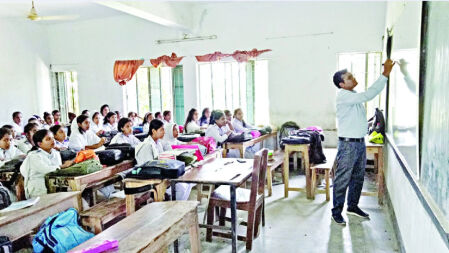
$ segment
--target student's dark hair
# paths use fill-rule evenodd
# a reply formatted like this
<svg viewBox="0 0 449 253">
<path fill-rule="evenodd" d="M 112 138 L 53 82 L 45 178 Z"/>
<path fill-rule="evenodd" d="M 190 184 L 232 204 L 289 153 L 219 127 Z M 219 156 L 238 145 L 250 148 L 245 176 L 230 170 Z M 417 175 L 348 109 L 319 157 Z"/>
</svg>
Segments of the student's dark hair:
<svg viewBox="0 0 449 253">
<path fill-rule="evenodd" d="M 18 117 L 17 116 L 22 112 L 18 111 L 15 111 L 14 113 L 13 111 L 12 118 Z"/>
<path fill-rule="evenodd" d="M 128 113 L 128 117 L 132 117 L 134 114 L 135 113 L 131 111 Z"/>
<path fill-rule="evenodd" d="M 155 115 L 156 120 L 161 114 L 161 112 L 156 112 Z"/>
<path fill-rule="evenodd" d="M 103 109 L 107 107 L 109 108 L 109 105 L 107 104 L 105 104 L 101 106 L 100 111 L 101 115 L 103 113 Z"/>
<path fill-rule="evenodd" d="M 24 129 L 24 133 L 29 133 L 34 127 L 38 127 L 38 124 L 34 123 L 27 123 L 29 124 L 25 125 Z"/>
<path fill-rule="evenodd" d="M 242 111 L 242 109 L 240 108 L 238 108 L 234 110 L 234 113 L 233 118 L 236 118 L 236 114 L 240 111 Z M 246 123 L 243 119 L 241 120 L 242 122 L 243 127 L 247 128 L 246 127 Z"/>
<path fill-rule="evenodd" d="M 149 115 L 153 115 L 151 114 L 153 113 L 149 112 L 145 114 L 142 125 L 147 124 L 145 123 L 149 123 L 147 119 Z"/>
<path fill-rule="evenodd" d="M 149 134 L 151 137 L 152 133 L 152 130 L 156 130 L 156 131 L 162 127 L 164 126 L 164 124 L 161 120 L 157 119 L 153 119 L 150 123 L 149 130 Z"/>
<path fill-rule="evenodd" d="M 190 109 L 184 125 L 184 128 L 186 132 L 187 130 L 187 124 L 191 122 L 192 120 L 193 122 L 193 119 L 194 115 L 197 110 L 195 108 L 191 108 L 193 109 Z"/>
<path fill-rule="evenodd" d="M 200 121 L 201 123 L 206 121 L 207 119 L 206 114 L 205 116 L 207 110 L 208 112 L 209 108 L 207 107 L 203 109 L 201 119 L 200 117 Z"/>
<path fill-rule="evenodd" d="M 172 112 L 168 110 L 167 110 L 163 112 L 163 117 L 165 117 Z"/>
<path fill-rule="evenodd" d="M 76 114 L 71 112 L 68 112 L 68 118 L 71 119 L 72 117 L 72 119 L 76 118 Z"/>
<path fill-rule="evenodd" d="M 117 114 L 114 112 L 108 112 L 108 114 L 104 117 L 103 122 L 103 124 L 109 123 L 109 119 L 113 116 Z"/>
<path fill-rule="evenodd" d="M 94 114 L 92 116 L 92 122 L 96 116 L 96 115 L 100 115 L 100 112 L 94 112 Z"/>
<path fill-rule="evenodd" d="M 12 131 L 13 130 L 13 126 L 11 125 L 5 124 L 7 125 L 3 125 L 2 128 L 4 128 L 8 129 Z"/>
<path fill-rule="evenodd" d="M 124 117 L 126 118 L 121 118 L 118 123 L 118 130 L 119 132 L 123 132 L 122 128 L 129 122 L 133 123 L 132 122 L 131 119 Z"/>
<path fill-rule="evenodd" d="M 212 111 L 210 119 L 209 125 L 211 125 L 215 124 L 215 121 L 219 119 L 223 116 L 224 116 L 224 115 L 223 111 L 219 110 L 215 110 L 213 111 Z"/>
<path fill-rule="evenodd" d="M 81 114 L 85 115 L 86 114 L 90 111 L 86 109 L 84 110 L 83 110 Z"/>
<path fill-rule="evenodd" d="M 0 128 L 0 139 L 1 139 L 7 134 L 12 135 L 11 130 L 10 130 L 6 128 Z"/>
<path fill-rule="evenodd" d="M 47 112 L 44 112 L 43 116 L 44 122 L 48 116 L 51 116 L 51 114 Z"/>
<path fill-rule="evenodd" d="M 79 115 L 81 116 L 78 116 L 76 120 L 78 124 L 82 124 L 87 118 L 88 120 L 88 116 L 84 115 Z M 85 131 L 80 127 L 78 127 L 79 130 L 82 135 Z"/>
<path fill-rule="evenodd" d="M 52 113 L 53 116 L 60 111 L 58 110 L 53 110 Z"/>
<path fill-rule="evenodd" d="M 37 120 L 37 118 L 33 117 L 32 117 L 28 119 L 28 123 L 33 120 Z"/>
<path fill-rule="evenodd" d="M 342 77 L 342 75 L 346 74 L 348 72 L 347 69 L 342 69 L 344 70 L 337 71 L 333 76 L 333 82 L 336 87 L 340 89 L 341 88 L 339 84 L 339 83 L 344 82 L 344 81 Z"/>
<path fill-rule="evenodd" d="M 45 137 L 49 132 L 49 130 L 43 129 L 42 130 L 38 130 L 33 136 L 33 141 L 34 145 L 30 151 L 38 150 L 39 146 L 38 145 L 39 142 L 42 142 Z"/>
<path fill-rule="evenodd" d="M 51 127 L 50 128 L 49 130 L 54 134 L 52 135 L 56 135 L 59 130 L 62 126 L 60 125 L 55 125 Z"/>
<path fill-rule="evenodd" d="M 231 110 L 225 110 L 223 111 L 225 115 L 226 116 L 231 115 L 232 116 L 231 112 L 229 111 Z"/>
</svg>

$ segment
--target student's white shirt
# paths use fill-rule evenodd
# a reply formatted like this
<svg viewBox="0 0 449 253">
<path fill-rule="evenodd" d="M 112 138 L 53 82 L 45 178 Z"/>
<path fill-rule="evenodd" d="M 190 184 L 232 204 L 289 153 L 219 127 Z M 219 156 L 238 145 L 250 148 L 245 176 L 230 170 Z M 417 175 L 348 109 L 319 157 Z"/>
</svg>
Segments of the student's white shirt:
<svg viewBox="0 0 449 253">
<path fill-rule="evenodd" d="M 145 140 L 145 141 L 138 144 L 135 149 L 135 157 L 138 165 L 144 164 L 146 162 L 152 160 L 156 160 L 161 152 L 164 152 L 163 147 L 160 141 L 155 142 L 151 136 L 148 136 Z"/>
<path fill-rule="evenodd" d="M 109 123 L 107 123 L 103 125 L 103 129 L 105 132 L 116 131 L 117 131 L 117 124 L 112 125 Z"/>
<path fill-rule="evenodd" d="M 247 130 L 252 128 L 252 126 L 246 123 L 244 124 L 247 126 L 243 126 L 243 122 L 236 118 L 233 118 L 231 123 L 234 128 L 234 131 L 237 133 L 241 133 L 246 131 Z"/>
<path fill-rule="evenodd" d="M 140 119 L 136 117 L 136 119 L 135 117 L 133 121 L 132 119 L 133 126 L 139 126 L 140 123 L 141 125 L 141 120 Z"/>
<path fill-rule="evenodd" d="M 49 125 L 45 123 L 45 124 L 42 125 L 42 129 L 44 129 L 49 130 L 52 125 Z"/>
<path fill-rule="evenodd" d="M 15 122 L 11 122 L 13 123 L 11 124 L 13 128 L 16 133 L 17 136 L 22 135 L 22 134 L 24 131 L 24 126 L 16 124 Z"/>
<path fill-rule="evenodd" d="M 54 149 L 49 153 L 41 149 L 39 149 L 29 153 L 20 168 L 21 174 L 24 178 L 25 193 L 27 198 L 35 197 L 47 194 L 47 189 L 45 183 L 45 175 L 58 169 L 62 163 L 60 153 Z"/>
<path fill-rule="evenodd" d="M 10 148 L 6 150 L 0 148 L 0 166 L 4 164 L 4 162 L 14 159 L 22 155 L 24 155 L 25 154 L 11 143 Z"/>
<path fill-rule="evenodd" d="M 84 150 L 86 146 L 90 146 L 99 143 L 101 139 L 92 131 L 89 130 L 81 134 L 77 128 L 75 132 L 72 129 L 72 133 L 69 139 L 69 148 L 74 150 L 77 151 Z"/>
<path fill-rule="evenodd" d="M 22 152 L 25 154 L 32 149 L 33 145 L 29 142 L 27 138 L 24 138 L 18 141 L 17 142 L 17 148 Z"/>
<path fill-rule="evenodd" d="M 164 118 L 162 121 L 164 124 L 165 126 L 165 124 L 169 124 L 170 122 L 165 120 Z"/>
<path fill-rule="evenodd" d="M 101 130 L 102 130 L 102 126 L 101 123 L 99 124 L 98 125 L 91 121 L 90 125 L 90 129 L 89 130 L 93 131 L 95 134 Z"/>
<path fill-rule="evenodd" d="M 150 125 L 148 121 L 147 124 L 146 122 L 143 126 L 143 133 L 149 133 L 149 125 Z"/>
<path fill-rule="evenodd" d="M 64 148 L 67 149 L 69 148 L 69 142 L 70 141 L 66 140 L 62 142 L 59 141 L 55 139 L 55 147 L 59 148 L 60 150 L 61 148 L 64 149 Z"/>
<path fill-rule="evenodd" d="M 119 143 L 117 144 L 127 143 L 131 145 L 132 147 L 136 147 L 141 141 L 131 134 L 128 136 L 125 135 L 121 132 L 120 132 L 113 137 L 110 143 L 111 144 Z"/>
<path fill-rule="evenodd" d="M 184 144 L 184 143 L 176 139 L 173 134 L 173 129 L 176 124 L 172 123 L 170 123 L 164 126 L 165 134 L 161 142 L 163 147 L 164 152 L 165 151 L 172 150 L 172 145 L 177 145 Z"/>
<path fill-rule="evenodd" d="M 205 134 L 206 137 L 213 137 L 217 143 L 222 143 L 227 140 L 228 136 L 224 130 L 216 125 L 216 124 L 209 126 L 206 131 Z"/>
<path fill-rule="evenodd" d="M 192 132 L 200 131 L 201 129 L 199 125 L 194 121 L 193 120 L 187 124 L 186 127 L 186 133 L 194 133 Z"/>
</svg>

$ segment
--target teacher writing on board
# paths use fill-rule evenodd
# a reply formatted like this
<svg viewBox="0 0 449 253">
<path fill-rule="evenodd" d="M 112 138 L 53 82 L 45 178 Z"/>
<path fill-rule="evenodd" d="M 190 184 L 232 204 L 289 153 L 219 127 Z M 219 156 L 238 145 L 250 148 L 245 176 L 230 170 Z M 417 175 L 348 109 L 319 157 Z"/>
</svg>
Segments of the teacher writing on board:
<svg viewBox="0 0 449 253">
<path fill-rule="evenodd" d="M 342 70 L 335 73 L 333 77 L 333 82 L 339 90 L 336 99 L 336 110 L 338 135 L 339 139 L 337 157 L 337 167 L 333 183 L 333 197 L 332 220 L 338 224 L 345 226 L 346 222 L 341 214 L 343 210 L 347 188 L 349 188 L 348 195 L 347 214 L 355 215 L 364 218 L 369 219 L 369 215 L 360 209 L 358 205 L 363 185 L 366 162 L 366 148 L 364 138 L 368 129 L 365 109 L 363 104 L 377 96 L 384 88 L 394 64 L 389 58 L 384 64 L 384 70 L 381 76 L 364 92 L 358 93 L 353 90 L 358 83 L 352 74 L 346 70 Z"/>
</svg>

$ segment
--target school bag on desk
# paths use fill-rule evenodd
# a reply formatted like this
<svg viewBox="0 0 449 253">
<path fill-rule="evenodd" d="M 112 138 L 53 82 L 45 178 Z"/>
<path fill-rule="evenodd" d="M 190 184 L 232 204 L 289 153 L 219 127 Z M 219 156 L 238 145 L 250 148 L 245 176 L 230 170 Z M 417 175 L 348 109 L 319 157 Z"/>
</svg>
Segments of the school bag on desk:
<svg viewBox="0 0 449 253">
<path fill-rule="evenodd" d="M 170 179 L 177 178 L 181 176 L 185 173 L 185 163 L 181 161 L 175 160 L 152 160 L 154 161 L 149 161 L 141 165 L 135 167 L 131 172 L 127 174 L 126 178 L 149 179 Z"/>
<path fill-rule="evenodd" d="M 113 143 L 115 144 L 110 144 L 107 148 L 106 146 L 106 150 L 114 149 L 119 150 L 123 153 L 125 161 L 126 160 L 131 160 L 135 158 L 135 148 L 130 145 L 132 144 L 126 143 Z"/>
<path fill-rule="evenodd" d="M 95 151 L 96 154 L 99 158 L 101 164 L 104 165 L 110 166 L 115 165 L 120 163 L 124 160 L 125 156 L 125 155 L 121 150 L 115 149 L 109 149 L 107 150 Z"/>
<path fill-rule="evenodd" d="M 88 240 L 95 235 L 82 229 L 78 222 L 79 217 L 76 209 L 72 208 L 67 210 L 54 215 L 47 218 L 32 241 L 33 251 L 38 253 L 51 251 L 58 253 L 66 252 Z"/>
<path fill-rule="evenodd" d="M 62 162 L 65 162 L 66 161 L 75 159 L 77 155 L 76 151 L 69 149 L 64 150 L 60 151 L 60 154 Z"/>
<path fill-rule="evenodd" d="M 80 163 L 75 164 L 67 168 L 55 171 L 47 174 L 47 176 L 78 176 L 85 175 L 96 172 L 102 169 L 103 167 L 98 160 L 93 159 L 89 159 Z"/>
<path fill-rule="evenodd" d="M 12 187 L 16 181 L 20 173 L 20 167 L 23 162 L 25 158 L 17 158 L 6 162 L 0 168 L 0 172 L 12 172 L 12 176 L 6 181 L 3 181 L 3 185 L 7 187 Z"/>
<path fill-rule="evenodd" d="M 284 145 L 282 141 L 283 139 L 284 138 L 290 136 L 290 132 L 294 130 L 298 130 L 300 128 L 297 123 L 296 123 L 292 121 L 288 121 L 283 124 L 282 125 L 279 131 L 279 138 L 280 144 L 279 142 L 280 147 L 283 151 L 284 147 Z"/>
<path fill-rule="evenodd" d="M 11 200 L 8 189 L 0 183 L 0 210 L 6 208 L 11 205 Z M 1 253 L 1 249 L 0 251 Z"/>
</svg>

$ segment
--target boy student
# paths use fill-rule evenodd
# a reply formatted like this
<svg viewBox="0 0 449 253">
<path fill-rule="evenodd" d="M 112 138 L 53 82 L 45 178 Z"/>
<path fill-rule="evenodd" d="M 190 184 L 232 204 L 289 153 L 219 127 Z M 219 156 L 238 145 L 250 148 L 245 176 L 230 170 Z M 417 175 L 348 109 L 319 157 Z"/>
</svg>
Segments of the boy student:
<svg viewBox="0 0 449 253">
<path fill-rule="evenodd" d="M 366 112 L 363 104 L 377 96 L 384 88 L 394 64 L 389 58 L 384 64 L 384 70 L 382 74 L 373 85 L 364 92 L 358 93 L 352 90 L 357 86 L 358 82 L 351 73 L 346 70 L 341 70 L 335 73 L 333 77 L 333 83 L 339 89 L 336 98 L 336 109 L 338 136 L 339 137 L 337 159 L 337 167 L 333 184 L 333 197 L 332 220 L 340 225 L 345 226 L 346 222 L 341 214 L 345 203 L 346 192 L 348 188 L 348 201 L 347 214 L 358 216 L 369 220 L 369 215 L 360 209 L 358 205 L 363 185 L 365 172 L 366 160 L 366 149 L 364 137 L 367 133 L 367 128 Z"/>
</svg>

